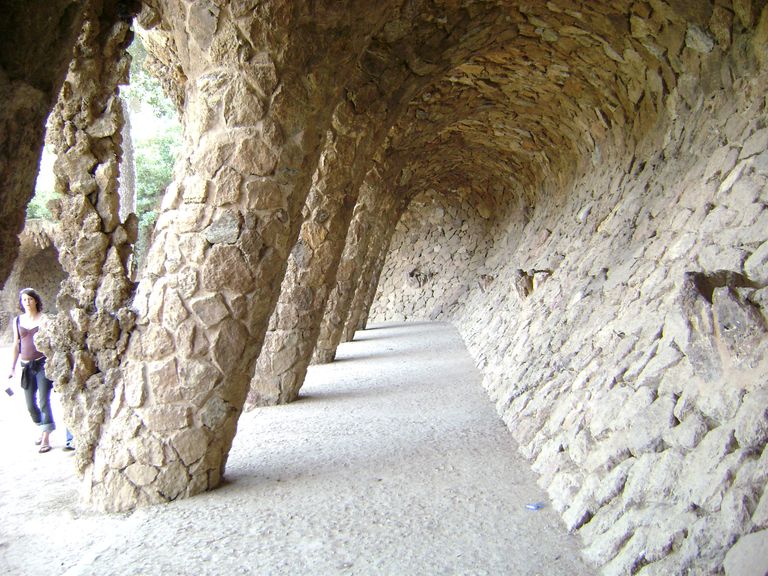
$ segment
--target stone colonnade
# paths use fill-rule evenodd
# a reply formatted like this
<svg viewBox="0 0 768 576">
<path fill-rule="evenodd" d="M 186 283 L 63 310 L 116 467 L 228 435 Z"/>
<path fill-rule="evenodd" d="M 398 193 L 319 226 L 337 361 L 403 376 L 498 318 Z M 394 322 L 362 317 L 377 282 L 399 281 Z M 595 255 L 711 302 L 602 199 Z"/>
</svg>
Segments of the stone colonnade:
<svg viewBox="0 0 768 576">
<path fill-rule="evenodd" d="M 366 116 L 364 125 L 356 128 L 351 104 L 347 102 L 337 109 L 331 129 L 326 138 L 325 147 L 305 209 L 305 216 L 298 240 L 291 253 L 279 300 L 271 320 L 271 325 L 265 337 L 264 353 L 260 356 L 251 386 L 251 403 L 258 404 L 286 403 L 296 399 L 312 355 L 328 297 L 335 278 L 365 168 L 368 164 L 365 157 L 372 147 L 370 117 Z M 363 137 L 369 141 L 361 145 Z"/>
<path fill-rule="evenodd" d="M 380 177 L 377 171 L 371 171 L 363 186 L 354 217 L 348 232 L 336 279 L 336 283 L 329 297 L 312 359 L 313 363 L 327 363 L 333 361 L 338 346 L 342 341 L 343 334 L 353 301 L 364 274 L 363 266 L 371 260 L 367 259 L 370 250 L 385 243 L 388 230 L 394 230 L 398 217 L 393 211 L 396 199 L 390 194 L 382 193 Z M 379 215 L 374 220 L 372 214 Z"/>
<path fill-rule="evenodd" d="M 346 100 L 336 109 L 321 161 L 314 176 L 313 190 L 305 207 L 305 218 L 298 242 L 293 250 L 281 290 L 281 295 L 265 339 L 265 353 L 261 355 L 252 383 L 249 401 L 252 405 L 290 402 L 297 397 L 321 334 L 320 348 L 331 348 L 314 356 L 316 362 L 323 358 L 332 358 L 339 341 L 351 339 L 355 330 L 363 326 L 372 302 L 388 243 L 375 233 L 375 253 L 367 249 L 369 240 L 361 237 L 362 245 L 356 247 L 357 234 L 347 237 L 353 212 L 363 180 L 370 171 L 375 155 L 380 152 L 391 127 L 400 117 L 410 98 L 427 84 L 430 76 L 448 72 L 457 60 L 462 61 L 475 51 L 495 49 L 508 33 L 499 13 L 484 9 L 477 12 L 475 21 L 457 19 L 448 32 L 430 21 L 413 24 L 412 37 L 405 46 L 396 44 L 403 34 L 400 30 L 396 35 L 371 46 L 360 65 L 367 75 L 376 79 L 346 86 Z M 343 312 L 335 298 L 327 305 L 347 240 L 349 251 L 370 262 L 364 270 L 346 265 L 347 272 L 361 279 L 353 279 L 358 300 L 349 304 L 350 312 Z M 402 202 L 399 210 L 382 212 L 360 211 L 360 218 L 366 215 L 387 231 L 387 241 L 406 205 Z M 344 335 L 329 335 L 322 330 L 324 318 L 346 318 Z M 379 179 L 377 194 L 390 195 L 395 193 Z M 400 162 L 387 163 L 386 169 L 396 178 Z M 423 71 L 415 70 L 411 61 L 430 61 Z M 407 52 L 408 66 L 403 66 L 403 52 Z M 386 78 L 388 89 L 382 90 L 381 82 Z"/>
<path fill-rule="evenodd" d="M 133 289 L 127 275 L 135 221 L 119 222 L 116 196 L 122 120 L 116 94 L 127 67 L 128 22 L 108 6 L 91 3 L 56 114 L 53 141 L 59 150 L 58 187 L 67 195 L 57 211 L 67 231 L 59 241 L 63 264 L 69 275 L 60 295 L 64 309 L 50 328 L 45 347 L 51 359 L 50 372 L 64 390 L 68 416 L 79 439 L 77 459 L 90 501 L 101 510 L 121 510 L 190 495 L 219 484 L 229 449 L 289 254 L 296 240 L 309 181 L 320 156 L 324 133 L 334 133 L 350 168 L 323 182 L 307 208 L 316 218 L 307 221 L 301 243 L 309 240 L 318 259 L 310 272 L 322 281 L 335 270 L 359 185 L 364 172 L 355 156 L 370 154 L 358 141 L 372 136 L 343 118 L 347 104 L 331 119 L 334 84 L 317 80 L 318 67 L 307 68 L 310 57 L 284 37 L 285 46 L 252 45 L 262 34 L 251 29 L 250 48 L 234 50 L 205 34 L 211 24 L 232 43 L 243 42 L 236 11 L 200 12 L 192 8 L 180 19 L 171 7 L 144 11 L 142 18 L 160 31 L 184 72 L 183 98 L 186 151 L 177 179 L 166 194 L 143 276 L 130 308 L 124 306 Z M 334 242 L 316 246 L 310 223 L 321 220 L 328 213 Z M 310 16 L 288 5 L 279 7 L 287 27 L 305 25 Z M 325 297 L 319 296 L 313 311 L 316 338 Z M 301 352 L 301 379 L 311 356 L 311 346 Z M 173 36 L 174 28 L 189 26 L 189 36 Z M 327 185 L 337 185 L 341 194 L 323 194 Z M 275 61 L 269 54 L 279 52 L 286 61 Z M 287 398 L 294 398 L 300 384 L 299 379 Z"/>
<path fill-rule="evenodd" d="M 706 325 L 711 318 L 704 303 L 682 296 L 684 315 L 659 322 L 666 302 L 649 275 L 663 284 L 669 270 L 655 271 L 653 254 L 669 249 L 656 243 L 667 197 L 656 191 L 649 170 L 676 167 L 707 128 L 700 117 L 715 91 L 758 85 L 767 60 L 768 12 L 762 2 L 745 0 L 601 2 L 554 0 L 546 3 L 410 2 L 209 2 L 85 0 L 71 5 L 64 29 L 80 33 L 52 122 L 61 200 L 57 213 L 65 230 L 57 246 L 67 275 L 47 340 L 51 374 L 60 385 L 69 422 L 81 440 L 76 457 L 87 497 L 97 509 L 119 510 L 194 495 L 220 484 L 236 426 L 250 389 L 253 403 L 295 399 L 314 348 L 314 361 L 332 360 L 337 344 L 366 323 L 397 221 L 418 193 L 459 198 L 470 226 L 445 231 L 446 239 L 483 231 L 457 287 L 432 292 L 432 299 L 464 288 L 466 316 L 451 319 L 461 326 L 504 416 L 570 527 L 589 535 L 592 558 L 616 572 L 652 571 L 652 565 L 717 568 L 728 543 L 707 544 L 705 526 L 689 539 L 679 523 L 703 521 L 702 510 L 718 519 L 722 503 L 750 514 L 759 477 L 753 451 L 765 443 L 759 407 L 714 402 L 679 388 L 681 356 L 690 356 L 695 377 L 701 360 L 686 321 Z M 161 209 L 146 266 L 136 287 L 127 274 L 136 222 L 118 216 L 116 195 L 121 157 L 119 86 L 125 79 L 131 18 L 138 9 L 183 115 L 184 154 Z M 759 173 L 765 138 L 764 104 L 743 127 L 738 121 L 710 126 L 714 135 L 735 144 L 716 149 L 710 177 L 696 180 L 708 192 L 719 177 L 709 204 L 687 191 L 684 210 L 667 221 L 670 229 L 685 229 L 689 212 L 723 225 L 729 258 L 713 258 L 696 237 L 674 237 L 676 259 L 694 251 L 705 270 L 687 277 L 708 302 L 759 331 L 750 311 L 760 287 L 719 272 L 737 261 L 752 283 L 765 263 L 760 227 L 760 181 L 734 186 L 743 174 Z M 736 485 L 742 491 L 722 500 L 691 479 L 673 507 L 665 537 L 654 540 L 643 521 L 656 518 L 647 507 L 675 491 L 661 480 L 643 492 L 642 471 L 665 463 L 682 477 L 669 446 L 728 476 L 736 473 L 720 456 L 753 464 Z M 3 101 L 17 104 L 30 92 L 33 145 L 11 150 L 19 134 L 0 143 L 1 158 L 24 159 L 42 143 L 42 110 L 65 74 L 53 65 L 38 76 L 53 79 L 44 90 L 13 84 L 19 72 L 3 61 Z M 600 395 L 616 395 L 616 404 L 649 408 L 639 424 L 613 430 Z M 573 327 L 618 309 L 621 317 L 593 341 Z M 11 182 L 10 216 L 18 220 L 29 193 L 29 175 Z M 602 263 L 596 244 L 608 237 L 630 264 Z M 700 345 L 739 347 L 727 337 L 732 324 L 720 322 Z M 752 200 L 737 233 L 730 193 Z M 723 531 L 730 538 L 761 525 L 758 518 Z M 628 312 L 639 296 L 647 299 L 648 319 Z M 691 559 L 697 547 L 712 552 L 702 565 Z M 685 129 L 688 117 L 705 127 L 694 135 Z M 253 377 L 271 317 L 273 329 Z M 2 240 L 3 255 L 15 256 L 15 245 Z M 733 102 L 726 99 L 715 108 L 723 116 Z M 672 434 L 676 419 L 690 427 Z M 626 371 L 619 350 L 633 358 Z M 450 263 L 450 250 L 434 252 Z"/>
<path fill-rule="evenodd" d="M 223 39 L 235 40 L 240 32 L 234 15 L 189 9 L 181 19 L 170 6 L 168 12 L 152 13 L 153 19 L 177 42 L 174 47 L 185 74 L 183 119 L 187 154 L 176 181 L 165 197 L 141 284 L 133 301 L 137 328 L 111 325 L 109 334 L 130 339 L 119 370 L 97 362 L 84 386 L 67 388 L 73 405 L 92 391 L 94 379 L 108 383 L 109 397 L 100 399 L 102 408 L 110 410 L 99 418 L 78 418 L 83 441 L 77 452 L 92 504 L 104 510 L 124 510 L 142 504 L 166 501 L 218 486 L 255 364 L 290 248 L 295 240 L 310 174 L 303 166 L 316 164 L 323 131 L 329 120 L 327 98 L 333 85 L 324 81 L 317 86 L 307 82 L 307 63 L 288 41 L 280 47 L 259 45 L 260 34 L 254 29 L 249 50 L 231 48 Z M 96 302 L 100 317 L 112 310 L 85 294 L 74 310 L 61 314 L 52 332 L 53 364 L 57 381 L 74 381 L 84 353 L 81 342 L 68 347 L 64 337 L 76 312 L 79 318 Z M 305 16 L 284 5 L 282 13 L 289 27 Z M 89 334 L 88 352 L 101 344 L 91 325 L 80 330 Z M 221 33 L 217 40 L 210 36 L 213 20 Z M 109 65 L 110 50 L 95 51 Z M 172 36 L 188 23 L 190 34 Z M 283 63 L 270 55 L 277 52 L 289 60 Z M 80 64 L 76 53 L 73 69 Z"/>
</svg>

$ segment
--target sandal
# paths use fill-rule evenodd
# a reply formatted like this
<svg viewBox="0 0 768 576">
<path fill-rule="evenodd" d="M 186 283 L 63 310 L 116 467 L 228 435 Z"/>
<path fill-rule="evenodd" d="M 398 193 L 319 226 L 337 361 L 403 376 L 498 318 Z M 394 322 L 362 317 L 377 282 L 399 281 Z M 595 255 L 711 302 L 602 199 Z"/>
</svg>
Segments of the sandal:
<svg viewBox="0 0 768 576">
<path fill-rule="evenodd" d="M 44 444 L 46 445 L 42 445 L 39 450 L 39 453 L 45 453 L 50 451 L 51 449 L 50 445 Z"/>
</svg>

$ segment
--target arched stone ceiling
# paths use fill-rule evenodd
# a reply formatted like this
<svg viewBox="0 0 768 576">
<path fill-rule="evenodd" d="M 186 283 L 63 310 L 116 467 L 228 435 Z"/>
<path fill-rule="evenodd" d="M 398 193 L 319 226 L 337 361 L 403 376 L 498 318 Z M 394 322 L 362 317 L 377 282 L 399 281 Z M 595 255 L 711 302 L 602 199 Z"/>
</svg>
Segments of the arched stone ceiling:
<svg viewBox="0 0 768 576">
<path fill-rule="evenodd" d="M 190 10 L 183 19 L 177 2 L 155 0 L 143 22 L 159 26 L 165 36 L 164 49 L 177 54 L 163 60 L 186 62 L 198 47 L 178 49 L 180 22 L 189 28 L 190 18 L 217 27 L 216 10 L 230 10 L 229 29 L 218 29 L 211 50 L 237 44 L 245 70 L 261 40 L 277 47 L 293 41 L 271 37 L 288 12 L 312 48 L 303 55 L 317 64 L 309 83 L 332 77 L 340 98 L 347 99 L 361 118 L 385 111 L 376 128 L 391 129 L 388 146 L 411 162 L 432 163 L 457 156 L 446 149 L 456 148 L 475 157 L 466 162 L 480 174 L 496 173 L 503 182 L 507 175 L 523 187 L 530 204 L 540 181 L 558 174 L 589 154 L 597 141 L 613 126 L 629 126 L 639 114 L 646 125 L 661 105 L 661 98 L 675 87 L 678 75 L 693 64 L 680 54 L 686 44 L 699 51 L 711 50 L 719 16 L 709 2 L 649 0 L 592 2 L 569 0 L 542 2 L 425 2 L 352 3 L 343 10 L 325 2 L 299 8 L 276 1 L 268 5 L 242 0 L 205 12 Z"/>
<path fill-rule="evenodd" d="M 419 92 L 391 130 L 384 155 L 394 166 L 408 166 L 412 185 L 453 187 L 478 183 L 473 188 L 486 195 L 489 189 L 512 190 L 524 197 L 525 204 L 533 204 L 542 181 L 561 177 L 590 157 L 596 145 L 613 128 L 623 129 L 630 145 L 652 126 L 665 97 L 677 87 L 678 77 L 698 67 L 697 55 L 713 50 L 716 39 L 725 45 L 727 37 L 716 38 L 718 12 L 705 2 L 653 2 L 561 2 L 505 4 L 509 34 L 502 46 L 477 52 Z"/>
</svg>

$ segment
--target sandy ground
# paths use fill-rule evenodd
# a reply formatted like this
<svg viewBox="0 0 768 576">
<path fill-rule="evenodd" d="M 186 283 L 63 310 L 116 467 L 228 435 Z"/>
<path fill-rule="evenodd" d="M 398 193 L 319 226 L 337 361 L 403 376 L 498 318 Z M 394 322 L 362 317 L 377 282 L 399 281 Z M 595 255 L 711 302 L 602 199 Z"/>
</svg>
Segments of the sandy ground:
<svg viewBox="0 0 768 576">
<path fill-rule="evenodd" d="M 357 334 L 355 341 L 341 346 L 336 363 L 311 368 L 300 400 L 291 405 L 258 409 L 243 415 L 228 463 L 225 484 L 217 490 L 193 498 L 126 514 L 103 515 L 90 511 L 80 503 L 70 453 L 61 450 L 64 440 L 63 426 L 52 436 L 54 451 L 39 455 L 33 442 L 36 431 L 27 417 L 22 392 L 0 398 L 0 433 L 5 440 L 0 475 L 0 574 L 121 575 L 353 574 L 420 575 L 587 575 L 595 572 L 580 560 L 577 537 L 567 534 L 481 388 L 480 377 L 455 330 L 444 323 L 379 324 Z M 11 355 L 7 347 L 1 350 L 0 369 L 6 374 Z M 543 502 L 544 508 L 531 512 L 526 504 Z"/>
</svg>

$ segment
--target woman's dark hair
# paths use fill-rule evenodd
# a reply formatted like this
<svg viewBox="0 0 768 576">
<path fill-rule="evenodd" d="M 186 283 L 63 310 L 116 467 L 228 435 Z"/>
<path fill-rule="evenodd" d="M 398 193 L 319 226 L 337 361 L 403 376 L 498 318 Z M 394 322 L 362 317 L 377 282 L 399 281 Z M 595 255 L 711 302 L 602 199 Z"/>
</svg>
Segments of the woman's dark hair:
<svg viewBox="0 0 768 576">
<path fill-rule="evenodd" d="M 34 289 L 30 288 L 23 288 L 19 293 L 19 307 L 23 313 L 24 308 L 21 302 L 21 298 L 24 294 L 31 296 L 35 300 L 37 312 L 43 312 L 43 304 L 42 300 L 40 296 Z"/>
</svg>

